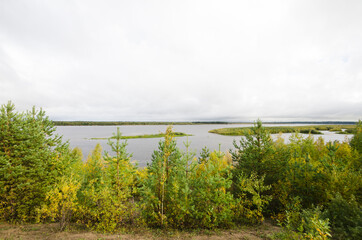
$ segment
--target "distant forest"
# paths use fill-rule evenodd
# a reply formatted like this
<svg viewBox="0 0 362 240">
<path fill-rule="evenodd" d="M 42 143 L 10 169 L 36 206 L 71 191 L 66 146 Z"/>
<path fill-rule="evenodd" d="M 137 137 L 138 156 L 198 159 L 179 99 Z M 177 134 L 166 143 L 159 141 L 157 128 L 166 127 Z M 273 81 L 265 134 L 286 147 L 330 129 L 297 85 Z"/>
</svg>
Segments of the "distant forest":
<svg viewBox="0 0 362 240">
<path fill-rule="evenodd" d="M 187 125 L 210 124 L 252 124 L 255 122 L 238 122 L 216 121 L 192 121 L 188 122 L 154 121 L 156 122 L 150 121 L 145 121 L 141 122 L 137 121 L 53 121 L 55 126 L 103 126 L 126 125 Z M 350 121 L 297 121 L 293 122 L 264 122 L 264 124 L 355 124 L 358 122 Z"/>
</svg>

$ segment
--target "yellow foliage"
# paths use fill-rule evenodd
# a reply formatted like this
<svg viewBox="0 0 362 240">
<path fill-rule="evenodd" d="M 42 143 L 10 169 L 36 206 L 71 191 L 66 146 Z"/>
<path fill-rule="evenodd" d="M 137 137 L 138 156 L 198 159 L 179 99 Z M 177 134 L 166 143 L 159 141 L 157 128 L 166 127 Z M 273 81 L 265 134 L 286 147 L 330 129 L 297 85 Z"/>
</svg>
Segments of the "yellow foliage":
<svg viewBox="0 0 362 240">
<path fill-rule="evenodd" d="M 69 223 L 71 214 L 76 209 L 77 205 L 77 192 L 81 184 L 78 182 L 71 176 L 69 177 L 65 176 L 61 179 L 60 183 L 47 193 L 46 198 L 47 204 L 45 204 L 39 209 L 36 211 L 38 212 L 37 219 L 38 222 L 46 220 L 55 221 L 59 221 L 60 225 L 60 229 L 63 230 L 65 226 Z"/>
<path fill-rule="evenodd" d="M 212 176 L 213 175 L 218 172 L 222 172 L 232 167 L 232 160 L 230 154 L 223 155 L 218 152 L 211 152 L 208 161 L 204 161 L 197 165 L 196 168 L 196 177 L 200 177 L 203 171 L 204 172 L 209 172 L 209 176 Z M 202 174 L 205 176 L 203 177 L 208 177 L 208 175 L 207 175 Z M 196 159 L 193 160 L 196 161 Z"/>
<path fill-rule="evenodd" d="M 353 153 L 352 149 L 348 143 L 346 142 L 342 142 L 344 143 L 338 144 L 338 148 L 336 152 L 336 158 L 343 159 L 353 159 Z"/>
</svg>

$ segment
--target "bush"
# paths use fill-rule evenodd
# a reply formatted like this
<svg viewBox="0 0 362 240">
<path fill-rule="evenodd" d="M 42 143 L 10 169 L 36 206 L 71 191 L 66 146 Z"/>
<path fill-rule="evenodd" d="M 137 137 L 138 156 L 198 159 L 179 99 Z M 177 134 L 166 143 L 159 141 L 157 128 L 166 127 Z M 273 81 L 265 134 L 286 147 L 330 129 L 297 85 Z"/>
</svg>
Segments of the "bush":
<svg viewBox="0 0 362 240">
<path fill-rule="evenodd" d="M 235 200 L 234 218 L 236 222 L 247 224 L 261 224 L 264 220 L 263 211 L 271 199 L 271 196 L 265 194 L 264 192 L 268 191 L 272 186 L 264 186 L 264 176 L 259 178 L 258 176 L 253 173 L 248 178 L 243 174 L 239 175 L 237 179 L 236 187 L 234 196 Z"/>
<path fill-rule="evenodd" d="M 350 200 L 345 200 L 338 192 L 336 195 L 327 206 L 326 210 L 323 214 L 324 217 L 330 219 L 332 230 L 334 240 L 335 239 L 362 239 L 362 209 L 360 205 L 356 201 L 353 196 Z"/>
<path fill-rule="evenodd" d="M 190 205 L 191 227 L 202 228 L 228 227 L 228 226 L 232 225 L 233 215 L 232 207 L 234 202 L 232 194 L 228 190 L 230 189 L 232 182 L 231 167 L 230 163 L 225 155 L 219 152 L 214 151 L 206 157 L 199 163 L 193 162 L 191 169 L 190 189 L 192 190 L 190 195 L 191 207 Z"/>
<path fill-rule="evenodd" d="M 305 209 L 301 210 L 299 200 L 295 197 L 294 202 L 289 210 L 286 210 L 285 215 L 284 221 L 280 221 L 280 226 L 283 226 L 283 231 L 274 235 L 274 238 L 281 239 L 316 239 L 325 240 L 331 237 L 330 231 L 329 220 L 322 217 L 321 211 L 318 207 L 311 209 Z"/>
<path fill-rule="evenodd" d="M 59 222 L 59 227 L 60 231 L 64 230 L 71 221 L 72 216 L 76 211 L 78 202 L 77 201 L 77 192 L 81 184 L 72 176 L 70 177 L 63 177 L 60 182 L 49 191 L 46 196 L 46 201 L 41 208 L 37 209 L 38 214 L 37 217 L 37 222 L 44 221 L 54 221 Z"/>
<path fill-rule="evenodd" d="M 117 228 L 131 222 L 134 222 L 137 210 L 137 206 L 133 200 L 133 189 L 135 185 L 136 172 L 134 167 L 129 161 L 128 155 L 125 148 L 126 144 L 120 144 L 118 142 L 114 145 L 120 147 L 115 149 L 117 154 L 115 158 L 106 153 L 106 161 L 102 155 L 102 148 L 98 143 L 95 148 L 87 160 L 83 167 L 83 180 L 78 195 L 78 202 L 76 211 L 74 215 L 77 222 L 85 225 L 90 228 L 100 231 L 107 232 L 112 232 Z"/>
<path fill-rule="evenodd" d="M 321 132 L 315 129 L 302 129 L 301 128 L 300 133 L 307 134 L 323 134 Z"/>
<path fill-rule="evenodd" d="M 298 230 L 303 231 L 303 234 L 306 239 L 319 239 L 323 240 L 327 239 L 331 237 L 330 231 L 329 220 L 328 218 L 324 218 L 322 217 L 320 208 L 317 207 L 313 209 L 303 209 L 301 215 L 301 221 L 302 223 Z"/>
<path fill-rule="evenodd" d="M 173 138 L 172 128 L 168 127 L 164 141 L 160 141 L 158 151 L 155 151 L 152 157 L 152 162 L 148 166 L 147 170 L 148 174 L 141 189 L 142 216 L 148 226 L 157 227 L 172 227 L 181 229 L 186 228 L 205 228 L 226 227 L 232 225 L 232 211 L 233 199 L 231 193 L 228 191 L 231 185 L 231 164 L 227 157 L 219 152 L 214 152 L 210 154 L 205 150 L 201 160 L 192 159 L 193 154 L 191 154 L 187 151 L 183 154 L 179 151 Z"/>
</svg>

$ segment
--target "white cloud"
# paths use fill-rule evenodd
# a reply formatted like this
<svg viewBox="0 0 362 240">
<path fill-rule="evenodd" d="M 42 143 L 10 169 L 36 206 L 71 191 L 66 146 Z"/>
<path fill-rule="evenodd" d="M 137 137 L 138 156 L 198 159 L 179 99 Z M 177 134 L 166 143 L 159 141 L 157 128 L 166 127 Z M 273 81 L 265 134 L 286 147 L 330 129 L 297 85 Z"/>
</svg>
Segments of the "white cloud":
<svg viewBox="0 0 362 240">
<path fill-rule="evenodd" d="M 258 117 L 281 120 L 285 119 L 354 120 L 362 117 L 362 56 L 362 29 L 361 1 L 242 1 L 80 1 L 1 1 L 0 9 L 0 103 L 11 100 L 22 109 L 35 105 L 44 108 L 52 119 L 117 120 L 252 120 Z"/>
</svg>

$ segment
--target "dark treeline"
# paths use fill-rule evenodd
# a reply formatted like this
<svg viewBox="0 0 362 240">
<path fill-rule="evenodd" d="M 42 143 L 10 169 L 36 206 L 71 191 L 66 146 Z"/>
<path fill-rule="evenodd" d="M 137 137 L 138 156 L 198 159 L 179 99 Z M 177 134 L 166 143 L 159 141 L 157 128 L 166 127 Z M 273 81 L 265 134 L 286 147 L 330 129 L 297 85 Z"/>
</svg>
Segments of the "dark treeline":
<svg viewBox="0 0 362 240">
<path fill-rule="evenodd" d="M 197 122 L 199 121 L 193 122 L 153 122 L 151 121 L 143 122 L 123 121 L 53 121 L 54 125 L 57 126 L 107 126 L 128 125 L 186 125 L 207 124 L 229 124 L 226 122 L 217 121 Z"/>
<path fill-rule="evenodd" d="M 269 133 L 259 120 L 239 141 L 234 141 L 234 148 L 226 153 L 203 148 L 198 156 L 189 150 L 189 142 L 185 143 L 186 149 L 183 153 L 176 144 L 174 133 L 171 126 L 167 127 L 164 138 L 154 152 L 146 168 L 141 169 L 130 162 L 131 154 L 126 151 L 127 141 L 122 141 L 119 129 L 108 143 L 115 155 L 104 152 L 98 144 L 83 164 L 80 148 L 69 149 L 69 145 L 56 135 L 54 125 L 43 112 L 35 109 L 22 113 L 16 112 L 13 103 L 1 106 L 0 117 L 0 220 L 17 223 L 28 222 L 57 222 L 61 231 L 71 224 L 94 230 L 109 232 L 135 227 L 190 229 L 204 229 L 225 228 L 261 224 L 267 217 L 284 230 L 269 237 L 275 239 L 361 239 L 362 229 L 361 191 L 362 133 L 362 123 L 358 122 L 355 133 L 349 142 L 324 142 L 323 138 L 302 137 L 298 132 L 292 135 L 287 145 L 281 137 L 273 141 Z"/>
<path fill-rule="evenodd" d="M 145 121 L 141 122 L 137 121 L 53 121 L 55 126 L 105 126 L 128 125 L 186 125 L 209 124 L 251 124 L 254 122 L 239 122 L 217 121 L 199 121 L 181 122 L 149 121 Z M 298 121 L 294 122 L 264 122 L 270 124 L 336 124 L 341 125 L 356 124 L 356 122 L 348 121 Z"/>
</svg>

